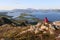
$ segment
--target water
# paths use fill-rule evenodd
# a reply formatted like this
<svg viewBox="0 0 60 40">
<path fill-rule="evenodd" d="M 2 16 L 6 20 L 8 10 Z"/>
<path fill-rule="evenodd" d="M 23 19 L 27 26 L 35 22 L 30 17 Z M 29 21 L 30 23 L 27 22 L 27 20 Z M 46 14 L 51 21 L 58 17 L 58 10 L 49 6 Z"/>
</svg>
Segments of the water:
<svg viewBox="0 0 60 40">
<path fill-rule="evenodd" d="M 37 12 L 35 11 L 31 13 L 28 14 L 31 14 L 40 19 L 44 19 L 44 17 L 46 17 L 51 21 L 56 21 L 60 20 L 60 12 L 50 11 L 46 12 L 38 11 Z M 12 13 L 8 13 L 8 15 L 13 16 L 14 16 L 14 18 L 19 16 L 23 11 L 22 12 L 20 11 L 16 12 L 18 11 L 16 11 Z"/>
</svg>

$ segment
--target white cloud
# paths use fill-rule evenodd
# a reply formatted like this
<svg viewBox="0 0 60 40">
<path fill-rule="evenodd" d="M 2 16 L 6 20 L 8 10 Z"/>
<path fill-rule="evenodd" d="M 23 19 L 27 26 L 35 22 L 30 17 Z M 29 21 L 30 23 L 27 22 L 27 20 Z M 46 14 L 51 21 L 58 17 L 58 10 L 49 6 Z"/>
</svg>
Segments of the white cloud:
<svg viewBox="0 0 60 40">
<path fill-rule="evenodd" d="M 7 10 L 18 9 L 24 9 L 28 8 L 39 9 L 60 9 L 60 6 L 49 6 L 51 7 L 45 6 L 38 6 L 40 7 L 34 6 L 25 6 L 19 5 L 21 6 L 18 5 L 16 6 L 0 6 L 0 10 Z"/>
</svg>

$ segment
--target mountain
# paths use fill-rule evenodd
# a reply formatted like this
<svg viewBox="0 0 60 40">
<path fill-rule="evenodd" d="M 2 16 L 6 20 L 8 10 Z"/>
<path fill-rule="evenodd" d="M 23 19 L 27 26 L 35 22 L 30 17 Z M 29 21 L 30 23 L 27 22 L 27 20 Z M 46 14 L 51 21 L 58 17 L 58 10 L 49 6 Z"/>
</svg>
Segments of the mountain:
<svg viewBox="0 0 60 40">
<path fill-rule="evenodd" d="M 49 20 L 53 21 L 60 20 L 60 9 L 50 9 L 46 10 L 38 9 L 33 9 L 30 8 L 26 9 L 17 9 L 9 10 L 7 11 L 9 16 L 15 16 L 13 18 L 19 17 L 18 16 L 22 13 L 27 13 L 33 15 L 38 18 L 43 19 L 44 17 L 48 17 Z"/>
</svg>

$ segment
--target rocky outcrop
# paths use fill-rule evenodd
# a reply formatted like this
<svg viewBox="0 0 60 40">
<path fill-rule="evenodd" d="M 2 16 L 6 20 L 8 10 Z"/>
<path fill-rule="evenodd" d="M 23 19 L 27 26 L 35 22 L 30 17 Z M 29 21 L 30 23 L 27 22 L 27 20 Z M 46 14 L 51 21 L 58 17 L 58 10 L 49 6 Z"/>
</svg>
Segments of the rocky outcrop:
<svg viewBox="0 0 60 40">
<path fill-rule="evenodd" d="M 56 21 L 52 23 L 55 25 L 60 26 L 60 21 Z"/>
</svg>

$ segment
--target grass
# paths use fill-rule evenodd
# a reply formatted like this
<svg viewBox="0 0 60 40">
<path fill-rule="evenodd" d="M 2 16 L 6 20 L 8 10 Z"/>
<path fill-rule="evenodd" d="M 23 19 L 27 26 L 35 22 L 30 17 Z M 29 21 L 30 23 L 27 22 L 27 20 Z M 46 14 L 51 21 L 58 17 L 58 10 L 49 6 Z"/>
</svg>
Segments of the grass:
<svg viewBox="0 0 60 40">
<path fill-rule="evenodd" d="M 5 25 L 7 26 L 0 26 L 0 39 L 4 38 L 2 39 L 6 40 L 56 40 L 54 38 L 56 37 L 53 35 L 48 34 L 50 33 L 44 34 L 40 33 L 42 32 L 40 32 L 36 34 L 33 32 L 28 31 L 28 32 L 21 34 L 20 35 L 21 32 L 26 30 L 30 28 L 31 27 L 14 27 L 10 25 Z M 42 34 L 42 36 L 40 35 Z M 42 39 L 40 38 L 42 37 Z"/>
</svg>

